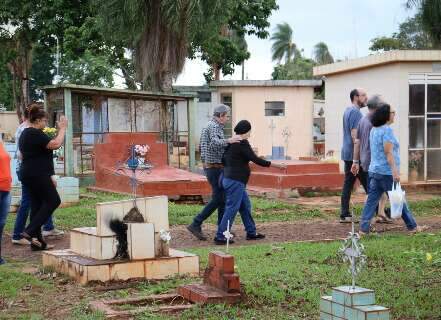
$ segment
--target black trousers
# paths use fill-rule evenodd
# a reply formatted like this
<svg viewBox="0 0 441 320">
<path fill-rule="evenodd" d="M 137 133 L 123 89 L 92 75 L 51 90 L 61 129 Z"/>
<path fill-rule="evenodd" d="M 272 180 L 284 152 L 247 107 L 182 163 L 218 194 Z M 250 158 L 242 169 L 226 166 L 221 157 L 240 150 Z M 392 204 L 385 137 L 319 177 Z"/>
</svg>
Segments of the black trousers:
<svg viewBox="0 0 441 320">
<path fill-rule="evenodd" d="M 343 188 L 341 198 L 341 210 L 340 217 L 343 218 L 351 215 L 349 208 L 350 199 L 352 190 L 356 180 L 358 178 L 366 193 L 368 193 L 368 176 L 366 172 L 364 172 L 360 165 L 360 169 L 359 172 L 355 177 L 351 171 L 351 169 L 353 162 L 351 161 L 345 161 L 344 168 L 344 175 L 345 173 Z"/>
<path fill-rule="evenodd" d="M 29 225 L 25 228 L 24 232 L 33 237 L 41 238 L 41 228 L 52 214 L 57 209 L 61 202 L 59 195 L 54 185 L 50 176 L 41 176 L 37 177 L 23 177 L 22 182 L 29 191 L 31 203 L 30 221 Z"/>
</svg>

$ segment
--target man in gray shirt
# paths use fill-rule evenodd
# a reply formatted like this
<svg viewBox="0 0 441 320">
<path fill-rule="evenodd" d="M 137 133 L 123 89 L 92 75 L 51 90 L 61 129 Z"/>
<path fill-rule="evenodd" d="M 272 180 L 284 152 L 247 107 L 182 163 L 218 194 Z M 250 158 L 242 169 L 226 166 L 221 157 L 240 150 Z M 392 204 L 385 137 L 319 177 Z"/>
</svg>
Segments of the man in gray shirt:
<svg viewBox="0 0 441 320">
<path fill-rule="evenodd" d="M 369 113 L 361 119 L 358 125 L 356 138 L 354 143 L 353 160 L 351 171 L 354 176 L 359 174 L 363 176 L 363 180 L 367 180 L 367 185 L 369 188 L 369 166 L 371 161 L 370 140 L 370 132 L 372 128 L 371 118 L 376 109 L 385 103 L 380 95 L 375 95 L 368 99 L 367 105 Z M 390 221 L 384 211 L 384 207 L 387 199 L 384 195 L 377 209 L 378 218 L 377 222 L 381 222 L 386 223 Z"/>
<path fill-rule="evenodd" d="M 201 224 L 209 218 L 214 211 L 218 209 L 218 226 L 222 219 L 225 207 L 225 198 L 224 191 L 219 182 L 223 174 L 223 168 L 222 159 L 226 148 L 228 144 L 239 143 L 241 139 L 237 134 L 227 140 L 224 136 L 224 127 L 230 117 L 230 109 L 228 106 L 221 104 L 214 109 L 213 117 L 208 123 L 201 133 L 200 144 L 201 160 L 203 164 L 204 172 L 212 190 L 212 198 L 199 214 L 193 220 L 193 222 L 186 227 L 197 239 L 205 241 L 207 237 L 202 231 Z"/>
<path fill-rule="evenodd" d="M 356 138 L 358 125 L 362 117 L 362 113 L 359 110 L 365 106 L 367 99 L 367 93 L 362 89 L 353 89 L 350 93 L 350 97 L 352 105 L 346 108 L 343 117 L 343 144 L 341 154 L 341 158 L 344 162 L 344 173 L 345 175 L 341 198 L 341 203 L 340 222 L 351 222 L 351 218 L 352 216 L 349 210 L 349 207 L 351 192 L 357 178 L 358 178 L 367 192 L 367 182 L 364 175 L 359 174 L 355 175 L 350 171 L 353 163 L 353 154 L 354 142 Z"/>
</svg>

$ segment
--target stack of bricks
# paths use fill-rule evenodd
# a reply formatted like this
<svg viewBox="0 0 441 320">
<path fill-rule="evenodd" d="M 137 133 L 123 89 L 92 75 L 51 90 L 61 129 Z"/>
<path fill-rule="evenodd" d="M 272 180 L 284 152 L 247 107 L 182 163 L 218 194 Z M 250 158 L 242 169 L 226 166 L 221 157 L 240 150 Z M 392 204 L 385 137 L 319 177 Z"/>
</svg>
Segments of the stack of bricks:
<svg viewBox="0 0 441 320">
<path fill-rule="evenodd" d="M 235 303 L 240 301 L 241 297 L 240 280 L 238 274 L 234 273 L 234 256 L 220 252 L 209 252 L 209 258 L 208 265 L 205 271 L 204 276 L 203 284 L 197 284 L 185 285 L 178 288 L 178 293 L 186 299 L 194 303 L 204 304 L 211 303 Z"/>
<path fill-rule="evenodd" d="M 321 298 L 320 305 L 320 320 L 390 320 L 390 309 L 375 304 L 375 294 L 373 290 L 366 289 L 358 287 L 353 288 L 350 286 L 342 286 L 334 288 L 333 287 L 332 296 L 325 296 Z"/>
</svg>

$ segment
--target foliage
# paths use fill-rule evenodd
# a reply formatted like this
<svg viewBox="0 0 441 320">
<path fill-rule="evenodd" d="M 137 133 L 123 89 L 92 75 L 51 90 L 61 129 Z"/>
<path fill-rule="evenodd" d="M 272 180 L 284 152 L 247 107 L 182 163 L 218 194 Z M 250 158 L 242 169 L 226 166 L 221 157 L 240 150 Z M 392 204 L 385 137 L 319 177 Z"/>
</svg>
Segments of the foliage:
<svg viewBox="0 0 441 320">
<path fill-rule="evenodd" d="M 93 0 L 99 11 L 98 17 L 101 29 L 107 40 L 114 42 L 121 42 L 132 51 L 138 80 L 143 82 L 144 86 L 156 90 L 170 91 L 172 81 L 182 70 L 186 57 L 194 58 L 199 56 L 209 64 L 212 68 L 206 78 L 211 78 L 215 70 L 222 69 L 224 74 L 232 73 L 235 65 L 239 64 L 250 56 L 247 50 L 239 45 L 234 35 L 243 38 L 245 34 L 250 35 L 254 34 L 261 38 L 267 36 L 266 28 L 270 25 L 267 20 L 270 14 L 277 6 L 274 0 L 227 0 L 201 1 L 197 0 L 181 1 L 164 0 L 160 1 L 122 0 Z"/>
<path fill-rule="evenodd" d="M 272 75 L 272 79 L 277 80 L 286 80 L 284 79 L 292 80 L 313 79 L 313 68 L 315 65 L 315 61 L 299 56 L 297 58 L 290 62 L 280 65 L 275 66 Z"/>
<path fill-rule="evenodd" d="M 191 52 L 200 52 L 202 60 L 206 61 L 210 67 L 209 71 L 205 75 L 207 82 L 219 78 L 218 70 L 222 70 L 223 75 L 233 74 L 235 66 L 244 62 L 250 55 L 247 49 L 245 35 L 254 35 L 261 39 L 267 38 L 269 34 L 267 30 L 269 26 L 268 19 L 272 11 L 278 8 L 275 0 L 238 0 L 234 1 L 229 1 L 231 6 L 230 10 L 226 10 L 222 13 L 228 17 L 227 23 L 221 27 L 220 32 L 214 28 L 214 35 L 210 35 L 206 30 L 201 30 L 192 43 Z"/>
<path fill-rule="evenodd" d="M 14 102 L 12 88 L 12 76 L 6 65 L 6 61 L 4 55 L 0 51 L 0 103 L 8 109 L 6 110 L 12 110 L 14 106 Z"/>
<path fill-rule="evenodd" d="M 329 51 L 328 46 L 323 42 L 318 42 L 314 47 L 314 58 L 315 62 L 319 65 L 328 64 L 335 62 L 330 52 Z"/>
<path fill-rule="evenodd" d="M 401 49 L 403 46 L 402 42 L 398 39 L 391 37 L 378 37 L 371 40 L 371 45 L 368 50 L 375 51 L 387 51 Z"/>
<path fill-rule="evenodd" d="M 273 41 L 272 48 L 272 60 L 276 61 L 280 64 L 283 59 L 285 59 L 285 63 L 289 64 L 293 58 L 299 55 L 296 45 L 293 41 L 293 36 L 292 38 L 293 31 L 288 23 L 284 22 L 285 23 L 277 24 L 276 29 L 270 39 Z"/>
<path fill-rule="evenodd" d="M 53 1 L 49 4 L 42 0 L 35 1 L 23 0 L 16 1 L 6 0 L 0 4 L 0 41 L 3 48 L 8 48 L 7 54 L 2 54 L 4 58 L 0 61 L 7 64 L 12 75 L 11 83 L 12 87 L 14 104 L 22 107 L 32 99 L 42 98 L 36 87 L 52 83 L 55 72 L 56 39 L 59 39 L 61 59 L 60 73 L 62 79 L 79 84 L 112 86 L 115 69 L 120 68 L 129 87 L 133 87 L 130 76 L 134 72 L 124 55 L 124 48 L 103 42 L 103 38 L 98 32 L 90 0 L 59 0 Z"/>
<path fill-rule="evenodd" d="M 420 13 L 418 13 L 413 17 L 409 18 L 399 25 L 399 30 L 390 37 L 378 37 L 371 40 L 371 45 L 369 49 L 372 51 L 385 51 L 401 49 L 428 49 L 433 47 L 431 37 L 424 27 L 422 21 L 422 17 Z"/>
</svg>

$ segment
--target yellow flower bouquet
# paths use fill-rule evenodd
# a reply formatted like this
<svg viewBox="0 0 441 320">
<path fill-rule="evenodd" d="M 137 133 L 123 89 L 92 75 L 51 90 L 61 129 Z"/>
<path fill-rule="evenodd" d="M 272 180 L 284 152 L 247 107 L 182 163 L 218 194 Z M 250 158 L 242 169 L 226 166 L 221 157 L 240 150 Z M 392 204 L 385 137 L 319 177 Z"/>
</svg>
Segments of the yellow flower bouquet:
<svg viewBox="0 0 441 320">
<path fill-rule="evenodd" d="M 51 139 L 55 138 L 57 134 L 57 130 L 56 128 L 46 127 L 43 129 L 43 133 L 44 133 Z"/>
</svg>

